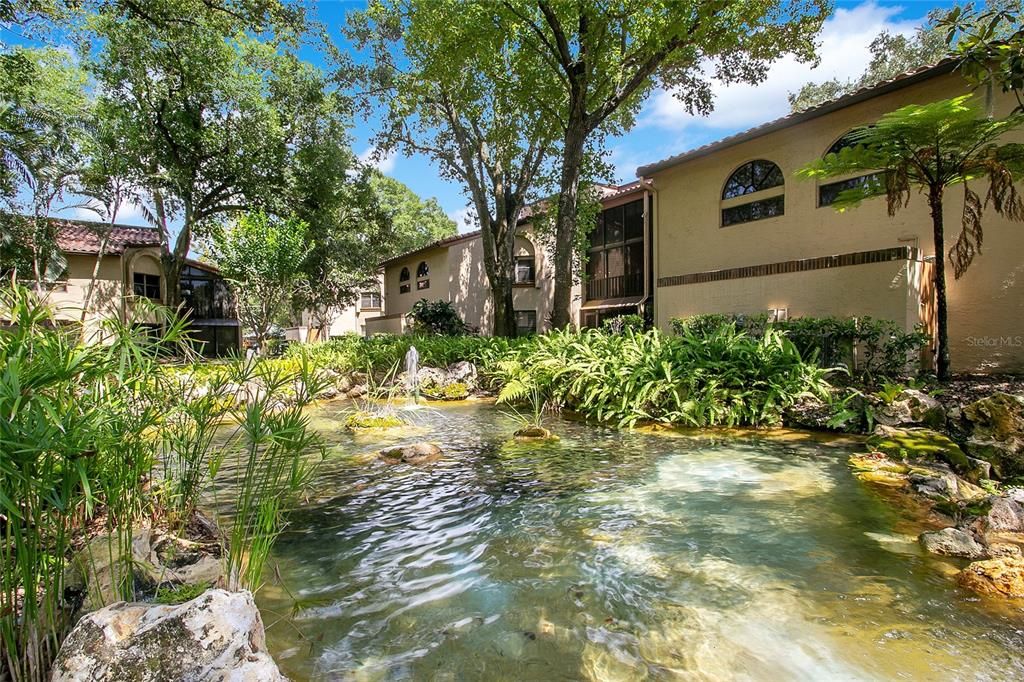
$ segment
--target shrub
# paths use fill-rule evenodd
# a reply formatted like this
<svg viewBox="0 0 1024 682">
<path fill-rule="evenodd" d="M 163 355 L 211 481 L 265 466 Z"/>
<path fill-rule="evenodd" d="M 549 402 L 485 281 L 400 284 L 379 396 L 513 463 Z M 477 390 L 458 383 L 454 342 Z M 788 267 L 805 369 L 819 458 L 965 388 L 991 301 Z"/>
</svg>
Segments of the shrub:
<svg viewBox="0 0 1024 682">
<path fill-rule="evenodd" d="M 628 314 L 615 317 L 605 320 L 602 325 L 602 329 L 610 333 L 620 334 L 627 329 L 635 331 L 643 331 L 646 327 L 644 319 L 642 316 L 635 314 Z"/>
<path fill-rule="evenodd" d="M 469 333 L 469 327 L 460 317 L 450 302 L 444 301 L 429 301 L 425 299 L 419 299 L 412 307 L 407 316 L 412 321 L 414 332 L 421 334 L 432 334 L 446 336 L 454 336 L 463 335 Z"/>
<path fill-rule="evenodd" d="M 725 325 L 732 324 L 739 330 L 754 336 L 762 336 L 769 328 L 784 332 L 800 352 L 802 357 L 823 367 L 844 366 L 859 379 L 870 383 L 905 376 L 913 371 L 915 360 L 930 341 L 930 337 L 920 327 L 911 332 L 904 332 L 892 321 L 869 318 L 804 317 L 778 322 L 769 322 L 767 314 L 751 315 L 708 314 L 672 319 L 672 327 L 676 334 L 692 333 L 700 336 L 711 333 Z"/>
</svg>

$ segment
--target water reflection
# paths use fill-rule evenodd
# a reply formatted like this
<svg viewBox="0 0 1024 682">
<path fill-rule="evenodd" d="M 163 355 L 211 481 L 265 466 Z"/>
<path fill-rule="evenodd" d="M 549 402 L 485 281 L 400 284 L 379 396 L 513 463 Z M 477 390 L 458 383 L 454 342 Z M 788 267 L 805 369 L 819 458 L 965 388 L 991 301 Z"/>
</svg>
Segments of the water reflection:
<svg viewBox="0 0 1024 682">
<path fill-rule="evenodd" d="M 558 443 L 515 443 L 508 438 L 516 425 L 492 408 L 463 406 L 418 412 L 418 432 L 360 441 L 344 433 L 336 405 L 314 414 L 314 422 L 335 444 L 311 502 L 295 514 L 272 559 L 284 583 L 272 580 L 258 597 L 269 623 L 268 640 L 285 673 L 295 679 L 409 680 L 876 679 L 1015 679 L 1024 674 L 1020 656 L 1024 623 L 1017 614 L 996 618 L 959 594 L 935 561 L 916 549 L 914 525 L 848 474 L 840 446 L 743 438 L 682 438 L 557 423 Z M 445 460 L 425 467 L 388 466 L 360 456 L 388 444 L 421 439 L 435 440 L 446 450 Z"/>
</svg>

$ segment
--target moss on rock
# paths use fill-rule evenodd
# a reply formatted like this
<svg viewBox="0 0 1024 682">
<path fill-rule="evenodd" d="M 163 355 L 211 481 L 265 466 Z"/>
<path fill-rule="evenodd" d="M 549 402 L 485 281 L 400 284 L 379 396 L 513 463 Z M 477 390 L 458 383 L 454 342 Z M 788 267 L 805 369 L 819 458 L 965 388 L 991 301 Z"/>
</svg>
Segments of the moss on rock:
<svg viewBox="0 0 1024 682">
<path fill-rule="evenodd" d="M 955 471 L 964 472 L 970 470 L 971 466 L 967 456 L 959 446 L 948 437 L 933 430 L 912 428 L 904 429 L 880 426 L 867 443 L 876 450 L 896 459 L 918 460 L 931 462 L 940 461 L 949 464 Z"/>
</svg>

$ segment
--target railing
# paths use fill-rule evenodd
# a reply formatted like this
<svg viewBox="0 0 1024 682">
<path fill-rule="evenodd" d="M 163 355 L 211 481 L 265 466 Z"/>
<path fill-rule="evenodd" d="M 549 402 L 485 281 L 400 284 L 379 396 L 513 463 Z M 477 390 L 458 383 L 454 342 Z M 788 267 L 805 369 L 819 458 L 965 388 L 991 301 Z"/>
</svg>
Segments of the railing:
<svg viewBox="0 0 1024 682">
<path fill-rule="evenodd" d="M 619 298 L 643 294 L 643 273 L 630 273 L 632 274 L 589 280 L 586 284 L 586 300 Z"/>
</svg>

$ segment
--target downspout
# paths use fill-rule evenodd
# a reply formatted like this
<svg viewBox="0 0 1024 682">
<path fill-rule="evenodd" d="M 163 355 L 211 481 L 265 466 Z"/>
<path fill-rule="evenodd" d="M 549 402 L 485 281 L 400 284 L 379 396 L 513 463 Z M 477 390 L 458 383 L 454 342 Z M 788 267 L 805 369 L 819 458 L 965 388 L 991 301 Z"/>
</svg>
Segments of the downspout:
<svg viewBox="0 0 1024 682">
<path fill-rule="evenodd" d="M 644 296 L 638 304 L 638 309 L 642 311 L 645 304 L 652 296 L 651 286 L 655 279 L 654 256 L 655 252 L 654 245 L 654 218 L 650 198 L 654 198 L 654 207 L 658 206 L 657 190 L 654 186 L 653 180 L 641 177 L 640 182 L 645 187 L 644 196 L 644 245 L 645 257 L 644 280 Z M 652 317 L 656 324 L 657 314 L 656 308 L 652 313 Z M 654 305 L 657 306 L 657 300 L 654 298 Z"/>
</svg>

